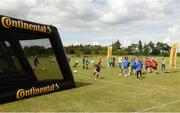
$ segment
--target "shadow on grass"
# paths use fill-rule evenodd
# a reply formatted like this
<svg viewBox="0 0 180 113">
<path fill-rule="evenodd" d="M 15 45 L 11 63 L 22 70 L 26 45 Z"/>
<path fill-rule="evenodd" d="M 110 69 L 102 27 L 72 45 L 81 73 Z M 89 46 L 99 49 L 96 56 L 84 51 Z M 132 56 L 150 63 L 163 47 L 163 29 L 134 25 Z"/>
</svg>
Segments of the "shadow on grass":
<svg viewBox="0 0 180 113">
<path fill-rule="evenodd" d="M 180 72 L 180 71 L 176 70 L 172 70 L 170 71 L 166 71 L 163 73 L 176 73 Z"/>
<path fill-rule="evenodd" d="M 176 73 L 180 72 L 176 70 L 172 70 L 172 71 L 169 72 L 171 73 Z"/>
<path fill-rule="evenodd" d="M 91 83 L 83 82 L 76 81 L 75 85 L 76 83 L 76 88 L 84 87 L 90 85 L 91 85 Z"/>
<path fill-rule="evenodd" d="M 103 77 L 99 77 L 99 79 L 105 79 L 104 75 Z"/>
<path fill-rule="evenodd" d="M 146 79 L 146 77 L 144 76 L 142 76 L 142 79 Z"/>
<path fill-rule="evenodd" d="M 147 77 L 142 76 L 142 77 L 137 79 L 137 78 L 135 79 L 139 80 L 143 80 Z"/>
<path fill-rule="evenodd" d="M 174 69 L 168 69 L 164 71 L 161 72 L 168 73 L 176 73 L 180 72 L 180 70 L 177 70 L 176 68 Z"/>
</svg>

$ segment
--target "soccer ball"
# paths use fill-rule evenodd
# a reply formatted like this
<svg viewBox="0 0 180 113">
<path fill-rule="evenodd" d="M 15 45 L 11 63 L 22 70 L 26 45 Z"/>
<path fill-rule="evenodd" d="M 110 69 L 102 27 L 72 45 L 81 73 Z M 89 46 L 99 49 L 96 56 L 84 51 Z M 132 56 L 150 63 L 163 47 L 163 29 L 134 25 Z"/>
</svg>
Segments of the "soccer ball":
<svg viewBox="0 0 180 113">
<path fill-rule="evenodd" d="M 92 60 L 91 63 L 92 64 L 95 62 Z"/>
<path fill-rule="evenodd" d="M 43 67 L 42 70 L 44 71 L 48 70 L 47 69 Z"/>
<path fill-rule="evenodd" d="M 75 73 L 77 73 L 77 70 L 72 71 Z"/>
<path fill-rule="evenodd" d="M 119 77 L 120 76 L 123 74 L 119 73 Z"/>
</svg>

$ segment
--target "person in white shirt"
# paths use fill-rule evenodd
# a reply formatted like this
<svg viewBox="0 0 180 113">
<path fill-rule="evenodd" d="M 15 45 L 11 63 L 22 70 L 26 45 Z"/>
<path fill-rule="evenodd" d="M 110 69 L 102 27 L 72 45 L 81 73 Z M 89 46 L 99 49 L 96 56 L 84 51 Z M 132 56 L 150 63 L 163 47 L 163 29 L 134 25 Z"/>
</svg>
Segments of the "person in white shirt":
<svg viewBox="0 0 180 113">
<path fill-rule="evenodd" d="M 119 74 L 121 77 L 123 70 L 123 65 L 122 65 L 124 57 L 123 59 L 123 57 L 119 57 L 118 61 L 119 63 L 120 72 Z"/>
<path fill-rule="evenodd" d="M 161 71 L 164 71 L 166 68 L 166 61 L 163 57 L 161 63 Z"/>
</svg>

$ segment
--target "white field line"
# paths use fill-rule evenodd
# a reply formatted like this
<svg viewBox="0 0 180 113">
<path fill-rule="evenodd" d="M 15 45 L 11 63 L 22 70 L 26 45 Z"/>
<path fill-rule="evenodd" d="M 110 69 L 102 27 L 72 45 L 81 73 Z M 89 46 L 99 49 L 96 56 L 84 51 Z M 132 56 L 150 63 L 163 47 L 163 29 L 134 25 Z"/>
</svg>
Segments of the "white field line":
<svg viewBox="0 0 180 113">
<path fill-rule="evenodd" d="M 175 104 L 180 102 L 180 100 L 176 100 L 176 101 L 166 103 L 154 106 L 148 108 L 138 111 L 139 112 L 146 112 L 150 110 L 156 109 L 162 107 L 166 107 L 164 106 Z M 154 91 L 154 90 L 147 88 L 137 87 L 133 85 L 127 84 L 123 84 L 118 82 L 117 84 L 117 82 L 113 82 L 100 79 L 102 80 L 99 80 L 110 84 L 119 85 L 131 87 L 138 89 L 149 90 L 150 91 Z M 179 96 L 179 94 L 168 93 L 170 94 L 168 95 L 172 95 L 175 96 L 173 95 Z M 157 92 L 163 93 L 163 91 L 158 90 L 156 90 L 156 92 L 159 91 Z M 90 77 L 84 77 L 83 75 L 83 78 L 90 79 Z M 180 68 L 179 66 L 178 68 Z"/>
<path fill-rule="evenodd" d="M 144 112 L 158 108 L 168 106 L 166 105 L 170 105 L 175 104 L 180 102 L 180 100 L 176 100 L 176 101 L 166 103 L 151 107 L 147 108 L 143 110 L 137 112 Z M 133 85 L 127 84 L 121 84 L 116 82 L 112 82 L 104 80 L 102 80 L 100 81 L 106 82 L 111 84 L 120 85 L 125 85 L 131 87 L 145 90 L 153 91 L 155 91 L 148 88 L 137 87 Z M 175 94 L 169 93 L 169 95 L 174 95 L 179 96 L 179 94 Z M 163 93 L 162 91 L 158 90 L 158 92 Z M 156 91 L 157 91 L 157 90 L 156 89 Z"/>
<path fill-rule="evenodd" d="M 175 104 L 180 102 L 180 100 L 176 100 L 176 101 L 166 103 L 155 106 L 147 108 L 143 110 L 137 112 L 144 112 L 158 108 L 168 106 L 166 105 L 170 105 Z M 137 87 L 133 85 L 129 85 L 125 84 L 115 83 L 103 80 L 100 80 L 111 84 L 120 85 L 124 85 L 136 88 L 146 90 L 155 91 L 150 89 L 146 88 L 143 88 Z M 171 94 L 170 92 L 170 95 L 174 95 L 179 96 L 178 94 Z M 164 93 L 160 91 L 158 91 L 161 93 Z"/>
<path fill-rule="evenodd" d="M 180 100 L 175 100 L 177 101 L 174 101 L 162 104 L 151 107 L 138 111 L 139 112 L 145 112 L 159 108 L 163 107 L 167 107 L 165 106 L 175 104 L 180 102 Z"/>
<path fill-rule="evenodd" d="M 154 106 L 147 108 L 144 109 L 137 112 L 135 113 L 143 112 L 147 112 L 151 110 L 156 109 L 162 107 L 166 107 L 164 106 L 175 104 L 180 102 L 180 100 L 175 100 L 177 101 L 174 101 L 162 104 Z M 117 85 L 119 85 L 131 87 L 138 89 L 148 90 L 151 91 L 155 91 L 148 88 L 137 87 L 133 85 L 127 84 L 125 84 L 114 82 L 103 80 L 101 78 L 100 82 L 101 81 L 112 84 Z M 169 95 L 173 95 L 174 97 L 174 95 L 179 96 L 179 94 L 175 94 L 169 93 Z M 84 77 L 82 78 L 90 79 L 90 76 L 89 78 L 87 77 L 82 76 Z M 158 90 L 158 92 L 163 93 L 163 92 Z"/>
</svg>

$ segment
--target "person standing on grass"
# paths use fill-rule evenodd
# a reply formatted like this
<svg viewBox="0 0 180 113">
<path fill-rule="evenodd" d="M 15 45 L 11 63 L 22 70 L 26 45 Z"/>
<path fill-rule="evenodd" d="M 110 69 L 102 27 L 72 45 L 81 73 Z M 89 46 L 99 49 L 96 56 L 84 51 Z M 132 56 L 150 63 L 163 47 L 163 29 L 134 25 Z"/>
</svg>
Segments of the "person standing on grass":
<svg viewBox="0 0 180 113">
<path fill-rule="evenodd" d="M 73 68 L 77 68 L 78 64 L 79 64 L 77 60 L 76 60 L 73 66 Z"/>
<path fill-rule="evenodd" d="M 85 65 L 86 61 L 85 57 L 84 56 L 82 61 L 83 67 L 84 70 L 85 68 L 86 63 Z"/>
<path fill-rule="evenodd" d="M 144 63 L 145 63 L 145 68 L 146 72 L 150 73 L 151 71 L 151 69 L 150 60 L 147 56 Z"/>
<path fill-rule="evenodd" d="M 112 67 L 112 58 L 110 59 L 108 59 L 108 66 L 111 67 Z"/>
<path fill-rule="evenodd" d="M 112 57 L 109 61 L 109 66 L 112 67 Z"/>
<path fill-rule="evenodd" d="M 35 55 L 34 60 L 34 68 L 32 69 L 36 70 L 35 69 L 40 67 L 38 65 L 40 64 L 39 60 L 39 56 L 37 55 Z"/>
<path fill-rule="evenodd" d="M 158 64 L 156 60 L 154 59 L 150 61 L 152 62 L 150 63 L 153 71 L 153 73 L 154 71 L 157 76 L 157 70 Z"/>
<path fill-rule="evenodd" d="M 89 64 L 89 60 L 90 59 L 86 58 L 85 63 L 85 68 L 88 69 L 89 67 L 88 68 Z"/>
<path fill-rule="evenodd" d="M 139 58 L 138 61 L 136 63 L 136 69 L 137 79 L 141 78 L 142 80 L 142 66 L 143 68 L 141 60 Z"/>
<path fill-rule="evenodd" d="M 166 67 L 166 61 L 163 57 L 161 63 L 161 71 L 165 71 Z"/>
<path fill-rule="evenodd" d="M 67 56 L 67 57 L 69 64 L 71 60 L 70 56 Z"/>
<path fill-rule="evenodd" d="M 131 75 L 132 71 L 134 76 L 136 72 L 136 62 L 134 57 L 132 60 L 131 58 L 131 60 L 129 68 L 129 75 Z"/>
<path fill-rule="evenodd" d="M 114 56 L 112 59 L 112 67 L 115 67 L 115 64 L 116 60 Z"/>
<path fill-rule="evenodd" d="M 119 76 L 123 75 L 122 74 L 123 68 L 123 66 L 122 66 L 124 58 L 123 57 L 119 57 L 119 67 L 120 71 Z"/>
<path fill-rule="evenodd" d="M 94 72 L 92 76 L 96 75 L 95 79 L 96 81 L 99 77 L 100 71 L 100 64 L 98 63 L 99 64 L 95 64 L 94 67 Z"/>
<path fill-rule="evenodd" d="M 128 75 L 128 70 L 130 63 L 128 60 L 128 57 L 124 57 L 126 58 L 123 60 L 123 72 L 125 73 L 125 77 L 129 76 Z"/>
</svg>

